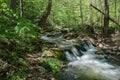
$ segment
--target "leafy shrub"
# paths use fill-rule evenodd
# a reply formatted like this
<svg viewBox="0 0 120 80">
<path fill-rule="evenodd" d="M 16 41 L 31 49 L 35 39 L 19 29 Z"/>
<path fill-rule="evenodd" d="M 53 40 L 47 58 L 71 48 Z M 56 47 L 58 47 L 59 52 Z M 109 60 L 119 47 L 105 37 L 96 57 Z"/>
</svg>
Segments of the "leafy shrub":
<svg viewBox="0 0 120 80">
<path fill-rule="evenodd" d="M 58 72 L 60 70 L 61 66 L 61 62 L 59 60 L 52 58 L 45 58 L 43 59 L 42 60 L 42 66 L 46 68 L 48 70 L 53 72 L 54 73 Z"/>
<path fill-rule="evenodd" d="M 23 19 L 19 19 L 16 26 L 12 27 L 8 26 L 10 27 L 6 26 L 0 26 L 1 29 L 0 30 L 1 34 L 0 32 L 0 39 L 4 39 L 2 40 L 6 39 L 8 44 L 8 47 L 12 46 L 11 47 L 14 45 L 14 49 L 17 50 L 18 49 L 19 50 L 20 49 L 21 50 L 24 49 L 22 50 L 26 49 L 27 45 L 26 47 L 27 44 L 29 47 L 29 43 L 30 43 L 38 38 L 40 29 L 39 28 L 39 27 L 33 24 L 28 20 Z M 21 49 L 20 48 L 21 46 Z"/>
</svg>

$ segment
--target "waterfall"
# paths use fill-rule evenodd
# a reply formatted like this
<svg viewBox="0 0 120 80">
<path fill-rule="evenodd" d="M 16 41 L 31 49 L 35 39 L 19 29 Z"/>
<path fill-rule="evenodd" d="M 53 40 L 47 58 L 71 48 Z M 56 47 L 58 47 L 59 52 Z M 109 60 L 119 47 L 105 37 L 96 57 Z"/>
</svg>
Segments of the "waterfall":
<svg viewBox="0 0 120 80">
<path fill-rule="evenodd" d="M 95 53 L 97 50 L 97 48 L 92 45 L 92 44 L 84 42 L 84 44 L 82 44 L 83 50 L 81 50 L 80 46 L 75 47 L 75 45 L 72 46 L 69 51 L 65 50 L 64 53 L 68 61 L 69 61 L 67 65 L 67 68 L 64 69 L 64 71 L 60 72 L 59 76 L 60 76 L 65 80 L 119 80 L 120 78 L 120 68 L 117 66 L 113 66 L 113 65 L 108 63 L 106 59 L 105 59 L 103 55 L 96 55 Z M 83 55 L 78 55 L 81 54 Z M 68 75 L 69 73 L 69 77 Z M 65 73 L 62 73 L 63 72 Z"/>
<path fill-rule="evenodd" d="M 57 76 L 61 77 L 64 80 L 120 80 L 120 68 L 119 66 L 115 66 L 107 62 L 107 61 L 104 57 L 103 55 L 96 55 L 95 53 L 97 50 L 97 48 L 92 44 L 88 42 L 84 41 L 83 41 L 79 43 L 71 44 L 62 40 L 58 38 L 49 37 L 45 36 L 42 36 L 42 39 L 47 41 L 49 42 L 56 43 L 62 50 L 64 55 L 65 55 L 67 62 L 68 60 L 68 65 L 67 63 L 65 68 L 64 68 L 59 72 L 58 72 Z"/>
</svg>

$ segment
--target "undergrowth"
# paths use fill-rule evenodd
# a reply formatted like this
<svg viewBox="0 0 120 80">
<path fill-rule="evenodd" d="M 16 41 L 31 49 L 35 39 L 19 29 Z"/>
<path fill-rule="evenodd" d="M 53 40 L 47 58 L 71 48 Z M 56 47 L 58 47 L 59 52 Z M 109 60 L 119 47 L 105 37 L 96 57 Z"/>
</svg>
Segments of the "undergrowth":
<svg viewBox="0 0 120 80">
<path fill-rule="evenodd" d="M 5 2 L 4 0 L 0 0 L 0 24 L 1 22 L 0 27 L 0 58 L 1 58 L 5 61 L 9 63 L 7 64 L 14 66 L 10 68 L 13 68 L 13 70 L 8 69 L 7 71 L 0 74 L 0 79 L 4 78 L 3 79 L 3 80 L 7 78 L 7 80 L 9 79 L 10 80 L 18 80 L 25 77 L 26 73 L 25 73 L 27 69 L 27 66 L 25 65 L 23 65 L 26 55 L 27 52 L 32 52 L 36 47 L 34 43 L 38 40 L 40 32 L 40 27 L 37 26 L 31 22 L 31 21 L 20 17 L 15 13 L 11 10 Z"/>
<path fill-rule="evenodd" d="M 42 63 L 42 66 L 48 70 L 48 71 L 52 71 L 53 73 L 57 73 L 60 69 L 61 68 L 61 64 L 60 60 L 53 58 L 43 58 L 41 59 Z"/>
</svg>

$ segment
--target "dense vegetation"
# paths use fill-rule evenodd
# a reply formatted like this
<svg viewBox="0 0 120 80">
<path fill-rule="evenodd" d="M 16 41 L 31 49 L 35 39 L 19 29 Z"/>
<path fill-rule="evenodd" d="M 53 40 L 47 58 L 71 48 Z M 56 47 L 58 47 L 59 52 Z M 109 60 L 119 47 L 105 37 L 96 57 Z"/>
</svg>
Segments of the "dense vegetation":
<svg viewBox="0 0 120 80">
<path fill-rule="evenodd" d="M 9 67 L 4 67 L 9 70 L 0 70 L 0 79 L 4 80 L 4 78 L 11 80 L 18 80 L 26 77 L 26 72 L 28 69 L 28 67 L 25 62 L 27 53 L 30 53 L 38 51 L 39 53 L 42 49 L 42 43 L 40 40 L 40 36 L 48 31 L 53 31 L 60 30 L 64 28 L 74 28 L 79 29 L 78 31 L 82 30 L 89 29 L 88 32 L 92 30 L 95 34 L 100 35 L 102 34 L 102 37 L 108 37 L 110 32 L 116 32 L 120 30 L 120 1 L 116 0 L 8 0 L 0 0 L 0 59 L 6 62 L 7 62 Z M 59 70 L 56 66 L 60 65 L 61 63 L 55 59 L 47 58 L 49 59 L 43 59 L 43 66 L 48 68 L 54 73 L 58 71 Z M 15 70 L 11 70 L 8 68 L 11 68 Z M 96 33 L 100 31 L 102 33 Z M 58 53 L 62 53 L 60 52 L 58 51 Z"/>
</svg>

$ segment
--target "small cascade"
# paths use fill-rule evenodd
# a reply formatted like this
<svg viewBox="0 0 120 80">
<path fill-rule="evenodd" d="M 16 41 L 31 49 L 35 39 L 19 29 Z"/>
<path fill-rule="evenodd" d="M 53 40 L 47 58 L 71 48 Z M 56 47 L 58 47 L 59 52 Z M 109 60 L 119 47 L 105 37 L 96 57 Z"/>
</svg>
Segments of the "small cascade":
<svg viewBox="0 0 120 80">
<path fill-rule="evenodd" d="M 64 53 L 67 60 L 67 61 L 71 62 L 72 61 L 78 60 L 82 54 L 83 53 L 79 53 L 77 49 L 76 50 L 75 46 L 71 47 L 71 49 L 69 51 L 65 50 L 63 50 L 63 54 Z"/>
<path fill-rule="evenodd" d="M 69 46 L 69 48 L 68 47 L 66 47 L 63 49 L 63 52 L 65 54 L 66 58 L 68 61 L 75 61 L 75 60 L 79 60 L 81 56 L 86 54 L 94 54 L 96 50 L 97 51 L 97 48 L 95 47 L 92 44 L 89 43 L 86 43 L 86 42 L 84 44 L 82 43 L 82 44 L 74 44 L 74 45 Z M 83 41 L 84 42 L 84 41 Z M 82 44 L 83 44 L 83 45 Z M 66 48 L 66 49 L 65 49 Z"/>
<path fill-rule="evenodd" d="M 61 70 L 61 71 L 57 73 L 58 74 L 56 75 L 64 80 L 120 80 L 120 68 L 119 66 L 115 66 L 107 62 L 107 61 L 104 57 L 103 55 L 96 55 L 95 53 L 97 50 L 97 48 L 92 44 L 86 41 L 83 41 L 79 43 L 73 44 L 71 44 L 60 39 L 58 38 L 60 37 L 55 38 L 51 37 L 53 38 L 47 36 L 44 36 L 40 37 L 44 40 L 45 40 L 49 42 L 55 43 L 62 49 L 64 56 L 65 54 L 66 59 L 68 62 L 69 63 L 65 65 L 67 66 Z"/>
<path fill-rule="evenodd" d="M 71 50 L 65 51 L 66 57 L 69 62 L 67 65 L 67 66 L 62 72 L 58 73 L 60 77 L 64 78 L 62 79 L 65 80 L 120 80 L 120 68 L 117 66 L 113 66 L 113 65 L 108 63 L 106 59 L 105 59 L 103 55 L 96 55 L 95 53 L 97 50 L 97 48 L 92 45 L 93 44 L 87 43 L 83 41 L 84 43 L 83 45 L 83 43 L 78 45 L 74 45 L 70 48 L 69 49 Z M 82 46 L 84 48 L 79 48 Z M 66 75 L 70 74 L 69 75 L 69 76 Z"/>
</svg>

